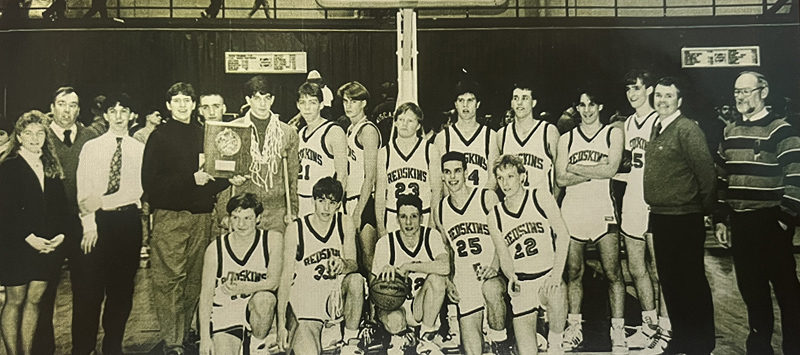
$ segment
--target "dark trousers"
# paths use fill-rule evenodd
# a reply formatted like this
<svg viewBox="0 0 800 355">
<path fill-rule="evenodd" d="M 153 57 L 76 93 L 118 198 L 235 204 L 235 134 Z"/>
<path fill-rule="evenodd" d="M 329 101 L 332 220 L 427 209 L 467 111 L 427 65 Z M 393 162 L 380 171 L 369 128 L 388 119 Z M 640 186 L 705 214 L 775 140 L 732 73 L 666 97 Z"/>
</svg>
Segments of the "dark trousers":
<svg viewBox="0 0 800 355">
<path fill-rule="evenodd" d="M 206 10 L 206 14 L 211 18 L 216 18 L 219 12 L 223 2 L 223 0 L 211 0 L 209 6 Z"/>
<path fill-rule="evenodd" d="M 704 254 L 705 228 L 702 214 L 664 215 L 650 213 L 651 229 L 653 233 L 658 274 L 673 329 L 673 334 L 669 349 L 671 353 L 708 354 L 715 348 L 715 330 L 712 297 L 704 267 Z"/>
<path fill-rule="evenodd" d="M 92 17 L 94 14 L 99 13 L 101 18 L 107 18 L 107 9 L 106 0 L 92 0 L 91 8 L 88 11 L 83 17 L 88 18 Z"/>
<path fill-rule="evenodd" d="M 77 253 L 72 279 L 74 287 L 72 335 L 73 354 L 78 355 L 88 354 L 95 349 L 102 303 L 105 296 L 105 305 L 102 318 L 104 333 L 102 348 L 104 354 L 122 354 L 122 342 L 126 324 L 131 311 L 135 276 L 138 269 L 142 237 L 139 212 L 136 208 L 123 211 L 97 211 L 95 215 L 98 237 L 95 247 L 90 254 Z"/>
<path fill-rule="evenodd" d="M 42 296 L 40 303 L 37 325 L 34 335 L 34 339 L 32 347 L 32 354 L 37 355 L 50 355 L 54 354 L 55 348 L 55 342 L 53 320 L 56 296 L 62 273 L 60 270 L 54 274 L 52 279 L 48 281 L 46 289 Z M 80 222 L 76 213 L 75 217 L 70 219 L 65 233 L 65 239 L 61 247 L 65 248 L 63 255 L 72 260 L 71 254 L 74 243 L 79 242 L 81 237 L 82 230 Z"/>
<path fill-rule="evenodd" d="M 734 213 L 731 218 L 732 236 L 732 250 L 738 286 L 747 308 L 750 331 L 746 343 L 747 354 L 774 354 L 771 344 L 774 324 L 773 307 L 770 288 L 771 283 L 780 308 L 783 337 L 783 354 L 800 354 L 800 285 L 796 272 L 796 263 L 793 253 L 792 239 L 794 234 L 794 227 L 785 232 L 779 225 L 777 219 L 780 209 L 776 207 L 748 212 Z"/>
</svg>

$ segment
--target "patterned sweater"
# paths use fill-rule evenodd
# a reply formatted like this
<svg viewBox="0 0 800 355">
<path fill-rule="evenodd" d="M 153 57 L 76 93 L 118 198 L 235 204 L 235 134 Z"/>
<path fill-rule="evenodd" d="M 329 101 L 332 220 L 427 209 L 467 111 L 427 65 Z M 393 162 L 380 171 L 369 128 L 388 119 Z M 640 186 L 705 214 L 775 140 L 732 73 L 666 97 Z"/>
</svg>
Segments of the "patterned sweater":
<svg viewBox="0 0 800 355">
<path fill-rule="evenodd" d="M 740 120 L 725 128 L 724 137 L 718 152 L 724 162 L 722 167 L 727 177 L 728 186 L 723 194 L 728 205 L 735 211 L 740 212 L 781 206 L 783 213 L 781 217 L 783 221 L 797 225 L 800 214 L 800 138 L 794 128 L 783 118 L 770 112 L 766 117 L 753 121 Z"/>
</svg>

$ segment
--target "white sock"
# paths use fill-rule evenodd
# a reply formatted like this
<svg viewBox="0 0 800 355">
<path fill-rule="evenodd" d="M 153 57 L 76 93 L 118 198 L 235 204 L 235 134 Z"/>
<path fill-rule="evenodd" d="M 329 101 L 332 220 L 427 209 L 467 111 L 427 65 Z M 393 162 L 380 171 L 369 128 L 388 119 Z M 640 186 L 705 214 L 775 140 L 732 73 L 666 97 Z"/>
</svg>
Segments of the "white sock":
<svg viewBox="0 0 800 355">
<path fill-rule="evenodd" d="M 506 341 L 507 337 L 506 329 L 498 330 L 496 330 L 489 328 L 487 332 L 487 339 L 488 341 L 496 343 Z"/>
<path fill-rule="evenodd" d="M 669 331 L 671 331 L 671 323 L 669 318 L 660 316 L 658 320 L 658 326 L 663 329 Z"/>
<path fill-rule="evenodd" d="M 560 346 L 563 342 L 563 333 L 559 333 L 552 331 L 550 331 L 548 335 L 548 341 L 551 347 L 554 346 Z"/>
<path fill-rule="evenodd" d="M 625 323 L 625 319 L 623 318 L 612 318 L 611 320 L 611 324 L 612 328 L 624 328 Z"/>
<path fill-rule="evenodd" d="M 354 339 L 358 337 L 358 329 L 354 330 L 349 329 L 346 327 L 344 327 L 344 334 L 343 338 L 345 342 L 349 341 L 350 339 Z"/>
<path fill-rule="evenodd" d="M 658 317 L 656 309 L 648 311 L 643 311 L 641 312 L 642 316 L 642 324 L 645 325 L 656 325 L 658 320 Z"/>
<path fill-rule="evenodd" d="M 580 314 L 568 314 L 568 323 L 569 325 L 573 325 L 580 326 L 582 321 L 582 314 L 578 313 Z"/>
</svg>

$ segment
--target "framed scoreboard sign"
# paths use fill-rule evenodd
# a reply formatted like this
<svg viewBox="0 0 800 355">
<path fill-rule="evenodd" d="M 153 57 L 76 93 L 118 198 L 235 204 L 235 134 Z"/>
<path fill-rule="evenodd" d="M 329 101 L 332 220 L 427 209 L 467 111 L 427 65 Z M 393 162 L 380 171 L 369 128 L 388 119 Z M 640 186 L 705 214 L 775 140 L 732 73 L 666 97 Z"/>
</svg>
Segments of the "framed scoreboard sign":
<svg viewBox="0 0 800 355">
<path fill-rule="evenodd" d="M 232 74 L 240 73 L 245 74 L 263 74 L 261 73 L 274 74 L 287 73 L 291 74 L 307 72 L 307 59 L 306 52 L 225 52 L 225 73 Z"/>
<path fill-rule="evenodd" d="M 685 47 L 681 49 L 681 54 L 682 68 L 703 68 L 726 67 L 745 67 L 760 66 L 761 62 L 759 46 L 741 46 L 739 47 Z"/>
</svg>

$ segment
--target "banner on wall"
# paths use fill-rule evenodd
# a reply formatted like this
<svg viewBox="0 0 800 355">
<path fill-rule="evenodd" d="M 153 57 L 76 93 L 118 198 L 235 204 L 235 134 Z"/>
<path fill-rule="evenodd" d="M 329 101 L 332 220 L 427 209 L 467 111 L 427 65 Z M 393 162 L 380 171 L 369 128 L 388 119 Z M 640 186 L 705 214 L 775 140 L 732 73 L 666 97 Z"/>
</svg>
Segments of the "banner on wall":
<svg viewBox="0 0 800 355">
<path fill-rule="evenodd" d="M 306 52 L 225 52 L 225 72 L 233 74 L 239 73 L 246 74 L 278 74 L 307 73 L 307 57 Z"/>
<path fill-rule="evenodd" d="M 760 66 L 760 46 L 741 46 L 739 47 L 686 47 L 681 49 L 682 68 L 699 68 L 722 67 L 737 67 Z"/>
</svg>

